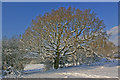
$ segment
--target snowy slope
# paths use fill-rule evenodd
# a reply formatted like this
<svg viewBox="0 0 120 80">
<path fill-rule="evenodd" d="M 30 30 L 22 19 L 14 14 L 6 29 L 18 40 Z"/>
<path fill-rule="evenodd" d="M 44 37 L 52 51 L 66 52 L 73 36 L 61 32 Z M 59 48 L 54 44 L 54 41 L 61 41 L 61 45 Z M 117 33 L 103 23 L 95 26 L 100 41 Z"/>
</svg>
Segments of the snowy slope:
<svg viewBox="0 0 120 80">
<path fill-rule="evenodd" d="M 30 74 L 23 75 L 24 78 L 118 78 L 118 67 L 117 63 L 118 65 L 118 60 L 108 60 L 104 58 L 102 59 L 100 60 L 102 61 L 94 63 L 88 66 L 89 65 L 83 65 L 75 67 L 62 68 L 62 69 L 48 71 L 46 72 L 33 73 L 32 75 L 32 73 Z"/>
<path fill-rule="evenodd" d="M 44 64 L 27 64 L 24 69 L 24 73 L 32 73 L 37 72 L 41 72 L 44 67 Z"/>
<path fill-rule="evenodd" d="M 60 69 L 55 71 L 50 71 L 42 73 L 31 74 L 29 75 L 25 75 L 22 77 L 29 78 L 117 78 L 118 76 L 118 67 L 117 66 L 113 67 L 107 67 L 102 66 L 98 67 L 73 67 L 64 69 Z"/>
</svg>

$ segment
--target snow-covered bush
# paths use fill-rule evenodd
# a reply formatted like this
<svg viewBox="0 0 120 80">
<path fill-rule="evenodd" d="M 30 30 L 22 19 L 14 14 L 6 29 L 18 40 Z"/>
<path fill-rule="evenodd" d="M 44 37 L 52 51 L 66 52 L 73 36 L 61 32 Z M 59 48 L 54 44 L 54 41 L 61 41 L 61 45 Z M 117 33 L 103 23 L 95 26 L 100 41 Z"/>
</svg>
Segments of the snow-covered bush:
<svg viewBox="0 0 120 80">
<path fill-rule="evenodd" d="M 48 59 L 44 61 L 46 62 L 42 63 L 45 65 L 44 70 L 45 71 L 52 69 L 53 69 L 53 61 Z"/>
<path fill-rule="evenodd" d="M 15 76 L 17 76 L 17 72 L 21 74 L 21 73 L 24 68 L 24 64 L 25 62 L 23 58 L 23 55 L 25 52 L 19 48 L 20 44 L 19 42 L 19 38 L 13 38 L 7 39 L 9 38 L 3 38 L 2 44 L 3 42 L 2 47 L 2 59 L 3 65 L 2 63 L 3 76 L 6 76 L 12 73 L 14 73 Z"/>
</svg>

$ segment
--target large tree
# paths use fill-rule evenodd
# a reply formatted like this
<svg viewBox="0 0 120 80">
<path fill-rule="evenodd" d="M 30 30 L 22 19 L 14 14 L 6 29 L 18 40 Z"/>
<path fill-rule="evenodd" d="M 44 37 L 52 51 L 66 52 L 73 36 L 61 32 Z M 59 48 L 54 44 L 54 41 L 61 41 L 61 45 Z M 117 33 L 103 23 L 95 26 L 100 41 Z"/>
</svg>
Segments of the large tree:
<svg viewBox="0 0 120 80">
<path fill-rule="evenodd" d="M 23 44 L 23 48 L 24 48 L 30 51 L 36 51 L 41 54 L 43 54 L 43 59 L 49 59 L 53 61 L 54 67 L 55 69 L 59 68 L 59 64 L 62 62 L 63 64 L 66 58 L 66 57 L 71 56 L 74 58 L 71 58 L 77 60 L 78 58 L 76 57 L 80 50 L 84 49 L 83 48 L 82 46 L 87 45 L 98 38 L 98 36 L 103 36 L 107 38 L 107 35 L 105 29 L 104 31 L 105 26 L 102 19 L 101 21 L 94 12 L 89 9 L 82 10 L 69 7 L 68 9 L 67 9 L 63 7 L 58 8 L 60 9 L 54 10 L 53 10 L 49 13 L 47 13 L 42 16 L 37 16 L 37 18 L 36 20 L 32 20 L 32 24 L 25 32 L 22 37 L 21 41 Z"/>
</svg>

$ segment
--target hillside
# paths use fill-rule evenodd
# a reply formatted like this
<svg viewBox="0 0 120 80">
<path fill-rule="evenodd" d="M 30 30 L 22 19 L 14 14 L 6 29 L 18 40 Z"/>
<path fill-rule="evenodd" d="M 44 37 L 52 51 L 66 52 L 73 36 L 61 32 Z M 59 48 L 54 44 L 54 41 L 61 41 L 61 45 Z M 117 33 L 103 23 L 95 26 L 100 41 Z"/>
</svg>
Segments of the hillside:
<svg viewBox="0 0 120 80">
<path fill-rule="evenodd" d="M 24 78 L 117 78 L 118 76 L 118 67 L 117 63 L 118 65 L 118 60 L 109 60 L 108 62 L 108 60 L 104 58 L 105 59 L 103 59 L 99 62 L 89 65 L 84 65 L 73 67 L 69 67 L 61 69 L 56 70 L 52 70 L 45 72 L 41 72 L 31 73 L 23 75 Z"/>
</svg>

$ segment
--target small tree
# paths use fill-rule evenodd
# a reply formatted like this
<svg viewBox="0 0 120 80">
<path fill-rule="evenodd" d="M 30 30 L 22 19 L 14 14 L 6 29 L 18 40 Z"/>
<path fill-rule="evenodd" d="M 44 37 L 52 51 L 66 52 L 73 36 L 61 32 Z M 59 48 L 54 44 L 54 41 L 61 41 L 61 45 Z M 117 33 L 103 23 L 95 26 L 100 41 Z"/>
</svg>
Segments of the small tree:
<svg viewBox="0 0 120 80">
<path fill-rule="evenodd" d="M 43 54 L 43 59 L 45 59 L 49 57 L 53 60 L 54 66 L 55 69 L 59 68 L 59 66 L 61 62 L 61 60 L 63 64 L 65 59 L 61 58 L 64 57 L 68 55 L 73 55 L 74 59 L 74 60 L 78 61 L 77 54 L 79 53 L 79 49 L 84 45 L 87 45 L 98 38 L 99 37 L 96 37 L 101 35 L 107 38 L 107 35 L 104 29 L 105 27 L 105 26 L 102 19 L 101 21 L 98 17 L 97 18 L 95 13 L 89 9 L 83 10 L 81 10 L 69 7 L 68 9 L 63 8 L 65 7 L 60 7 L 60 8 L 56 10 L 52 10 L 52 12 L 44 14 L 44 16 L 38 16 L 36 20 L 32 20 L 32 26 L 27 29 L 23 35 L 21 41 L 22 42 L 25 49 L 29 49 L 31 51 L 37 51 L 41 54 Z"/>
<path fill-rule="evenodd" d="M 19 45 L 20 47 L 20 41 L 19 43 L 20 37 L 15 37 L 8 39 L 7 37 L 3 37 L 2 44 L 2 61 L 3 65 L 2 63 L 2 68 L 5 72 L 5 70 L 9 71 L 9 73 L 12 71 L 22 71 L 24 68 L 23 57 L 24 51 L 20 50 Z M 4 76 L 4 71 L 3 74 Z"/>
</svg>

